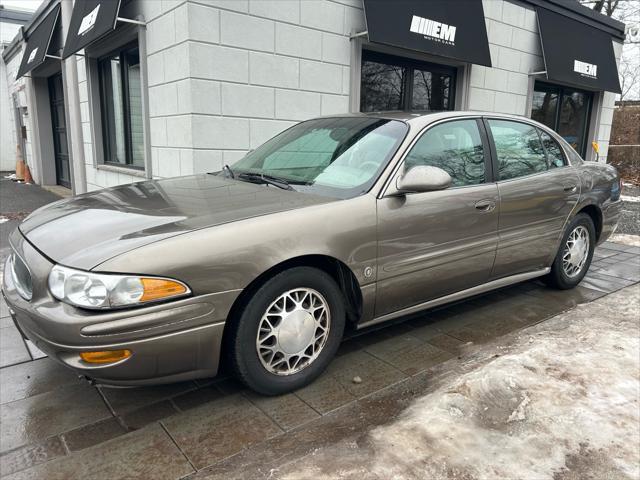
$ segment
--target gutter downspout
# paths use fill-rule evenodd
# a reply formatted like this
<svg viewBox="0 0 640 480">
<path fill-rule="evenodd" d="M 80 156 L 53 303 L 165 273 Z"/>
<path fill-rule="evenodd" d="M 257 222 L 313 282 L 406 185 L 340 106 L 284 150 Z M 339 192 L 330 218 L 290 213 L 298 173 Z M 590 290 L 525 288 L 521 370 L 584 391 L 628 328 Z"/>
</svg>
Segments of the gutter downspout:
<svg viewBox="0 0 640 480">
<path fill-rule="evenodd" d="M 74 196 L 87 191 L 85 158 L 79 92 L 79 81 L 76 56 L 73 55 L 62 62 L 65 75 L 65 98 L 67 98 L 68 110 L 68 135 L 70 136 L 71 154 L 71 162 L 72 188 Z M 73 8 L 73 0 L 61 0 L 62 34 L 65 39 L 67 36 Z"/>
</svg>

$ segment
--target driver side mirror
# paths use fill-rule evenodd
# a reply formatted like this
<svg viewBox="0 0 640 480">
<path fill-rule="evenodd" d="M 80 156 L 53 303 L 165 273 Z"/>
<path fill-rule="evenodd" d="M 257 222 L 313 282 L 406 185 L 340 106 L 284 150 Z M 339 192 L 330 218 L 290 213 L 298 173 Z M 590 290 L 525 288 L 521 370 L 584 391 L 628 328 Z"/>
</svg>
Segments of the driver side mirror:
<svg viewBox="0 0 640 480">
<path fill-rule="evenodd" d="M 452 183 L 451 176 L 445 171 L 439 167 L 419 165 L 411 168 L 396 180 L 396 185 L 397 193 L 417 193 L 447 189 Z"/>
</svg>

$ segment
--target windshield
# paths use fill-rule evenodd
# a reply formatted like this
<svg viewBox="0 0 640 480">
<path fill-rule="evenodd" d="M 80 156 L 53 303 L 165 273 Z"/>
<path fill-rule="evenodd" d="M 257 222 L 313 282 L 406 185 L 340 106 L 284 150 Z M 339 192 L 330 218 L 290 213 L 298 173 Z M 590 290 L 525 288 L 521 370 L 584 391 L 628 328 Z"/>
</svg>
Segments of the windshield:
<svg viewBox="0 0 640 480">
<path fill-rule="evenodd" d="M 276 136 L 231 166 L 232 172 L 236 179 L 247 181 L 260 181 L 260 174 L 267 179 L 283 181 L 297 191 L 341 198 L 349 198 L 362 194 L 369 189 L 400 144 L 409 128 L 401 121 L 362 117 L 316 119 L 300 123 Z M 219 175 L 229 174 L 224 169 Z"/>
</svg>

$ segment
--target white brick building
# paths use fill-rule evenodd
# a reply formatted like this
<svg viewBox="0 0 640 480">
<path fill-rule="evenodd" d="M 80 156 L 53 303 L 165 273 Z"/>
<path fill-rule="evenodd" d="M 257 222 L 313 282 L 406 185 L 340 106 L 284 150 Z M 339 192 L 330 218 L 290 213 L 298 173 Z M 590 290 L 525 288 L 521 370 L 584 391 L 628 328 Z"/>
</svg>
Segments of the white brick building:
<svg viewBox="0 0 640 480">
<path fill-rule="evenodd" d="M 26 84 L 29 113 L 27 159 L 38 183 L 67 185 L 76 193 L 151 178 L 185 175 L 220 169 L 295 122 L 317 116 L 373 109 L 466 109 L 519 114 L 550 122 L 588 159 L 596 159 L 590 142 L 600 143 L 599 160 L 606 161 L 615 95 L 600 88 L 551 81 L 545 71 L 537 11 L 542 8 L 607 35 L 618 59 L 624 36 L 624 25 L 582 7 L 557 0 L 482 0 L 491 67 L 368 40 L 363 0 L 124 0 L 117 16 L 145 24 L 118 23 L 103 36 L 63 60 L 58 59 L 77 28 L 72 17 L 77 6 L 70 0 L 50 0 L 37 12 L 25 31 L 27 41 L 47 16 L 61 6 L 47 58 L 29 72 Z M 8 65 L 9 84 L 14 83 L 26 41 L 18 37 L 3 56 Z M 59 116 L 52 115 L 53 103 L 58 97 L 64 107 Z M 62 88 L 56 92 L 52 78 L 60 75 Z M 101 5 L 95 0 L 85 0 L 88 6 Z"/>
</svg>

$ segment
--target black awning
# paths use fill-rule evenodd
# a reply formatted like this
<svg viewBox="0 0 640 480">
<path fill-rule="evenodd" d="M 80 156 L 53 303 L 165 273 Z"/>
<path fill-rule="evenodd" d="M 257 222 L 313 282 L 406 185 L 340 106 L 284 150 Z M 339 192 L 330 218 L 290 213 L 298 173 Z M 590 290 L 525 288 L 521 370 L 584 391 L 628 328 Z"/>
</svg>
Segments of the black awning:
<svg viewBox="0 0 640 480">
<path fill-rule="evenodd" d="M 611 35 L 593 27 L 540 7 L 537 10 L 538 21 L 546 70 L 546 75 L 548 80 L 595 90 L 603 90 L 621 94 L 616 62 Z"/>
<path fill-rule="evenodd" d="M 24 52 L 19 69 L 18 68 L 17 78 L 21 77 L 36 67 L 40 65 L 45 61 L 55 26 L 57 22 L 61 6 L 57 5 L 41 22 L 34 30 L 27 40 L 24 48 Z"/>
<path fill-rule="evenodd" d="M 65 59 L 97 40 L 106 34 L 114 30 L 117 21 L 120 5 L 120 0 L 76 0 L 74 5 L 68 32 L 62 56 Z"/>
<path fill-rule="evenodd" d="M 393 0 L 364 0 L 365 13 L 369 40 L 372 42 L 390 45 L 481 65 L 492 66 L 483 10 L 482 0 Z"/>
</svg>

